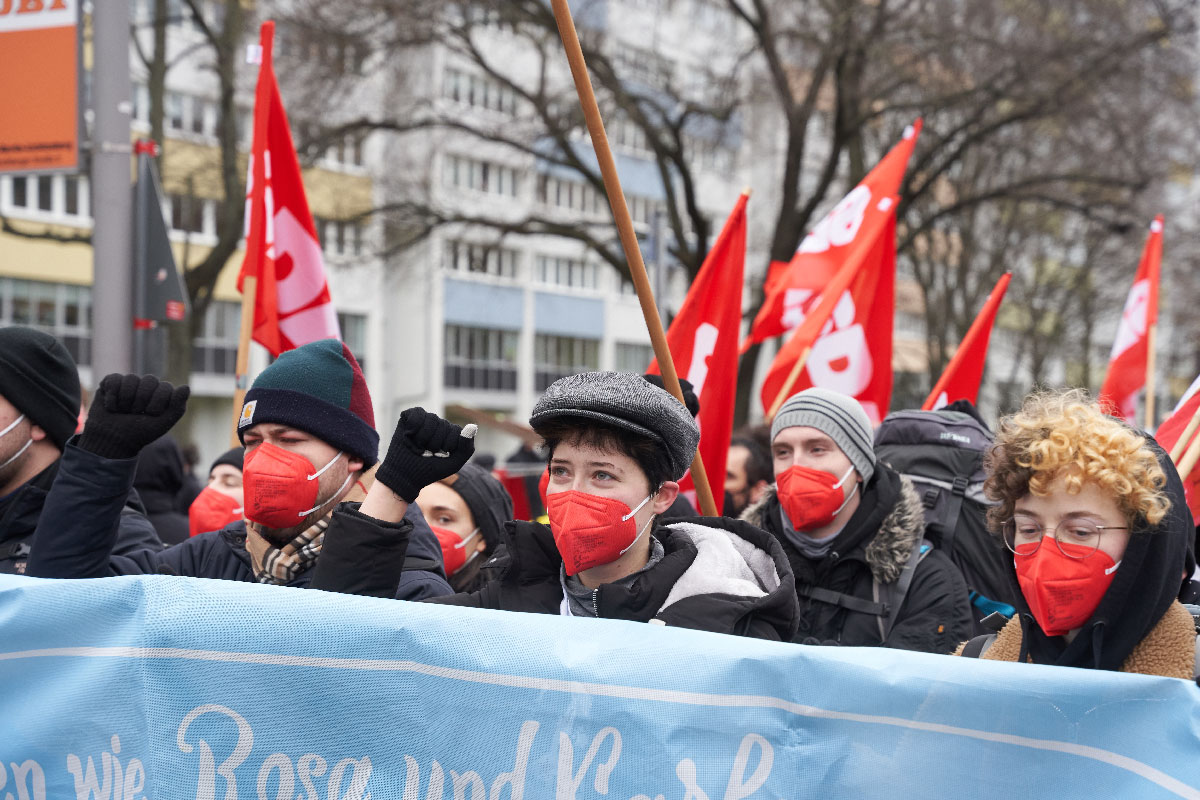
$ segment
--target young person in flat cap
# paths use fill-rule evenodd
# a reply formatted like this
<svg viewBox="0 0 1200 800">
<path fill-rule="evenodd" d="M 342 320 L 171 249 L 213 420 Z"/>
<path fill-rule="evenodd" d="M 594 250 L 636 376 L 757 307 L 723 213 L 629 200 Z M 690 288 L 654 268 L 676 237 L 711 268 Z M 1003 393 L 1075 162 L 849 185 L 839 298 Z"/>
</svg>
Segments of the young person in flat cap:
<svg viewBox="0 0 1200 800">
<path fill-rule="evenodd" d="M 741 518 L 769 532 L 779 541 L 794 571 L 801 617 L 795 641 L 806 643 L 888 647 L 947 654 L 972 631 L 968 591 L 961 575 L 949 558 L 923 541 L 924 517 L 922 502 L 910 481 L 875 459 L 871 421 L 856 399 L 830 390 L 811 388 L 788 398 L 773 421 L 771 431 L 775 484 L 761 501 L 747 509 Z"/>
<path fill-rule="evenodd" d="M 1196 674 L 1197 635 L 1193 617 L 1176 599 L 1185 570 L 1187 541 L 1195 532 L 1181 481 L 1168 455 L 1147 436 L 1110 417 L 1081 390 L 1031 394 L 1019 412 L 1003 419 L 988 458 L 985 492 L 996 504 L 989 509 L 988 522 L 1012 554 L 1010 580 L 1019 587 L 1018 612 L 998 634 L 975 637 L 958 654 L 994 660 L 1068 666 L 1192 679 Z"/>
<path fill-rule="evenodd" d="M 791 571 L 778 542 L 762 531 L 740 521 L 722 518 L 696 518 L 661 523 L 660 518 L 678 496 L 678 482 L 690 465 L 700 437 L 695 421 L 682 404 L 638 375 L 617 373 L 582 373 L 553 382 L 535 406 L 529 423 L 546 442 L 550 478 L 547 490 L 549 526 L 523 521 L 508 521 L 499 553 L 485 566 L 485 584 L 477 591 L 430 601 L 456 605 L 583 617 L 614 618 L 788 641 L 796 630 L 796 602 Z M 322 574 L 341 561 L 351 570 L 356 560 L 372 557 L 373 545 L 341 537 L 326 544 L 339 558 L 319 565 L 313 586 L 326 589 Z"/>
<path fill-rule="evenodd" d="M 64 346 L 53 336 L 29 327 L 11 326 L 0 329 L 0 573 L 25 573 L 36 530 L 68 440 L 75 434 L 80 410 L 81 390 L 76 364 Z M 163 546 L 139 499 L 129 486 L 115 502 L 112 551 L 124 553 L 145 549 L 161 550 Z"/>
<path fill-rule="evenodd" d="M 125 496 L 141 450 L 167 432 L 183 416 L 189 391 L 149 376 L 109 375 L 101 383 L 78 444 L 69 445 L 40 523 L 28 573 L 39 577 L 80 578 L 159 573 L 300 587 L 309 586 L 315 566 L 324 559 L 323 542 L 343 528 L 359 529 L 391 543 L 387 553 L 394 565 L 377 556 L 358 563 L 358 573 L 384 570 L 390 579 L 389 595 L 413 601 L 451 592 L 442 574 L 438 543 L 417 508 L 402 504 L 394 518 L 387 515 L 398 506 L 379 502 L 401 493 L 410 502 L 424 485 L 454 474 L 473 453 L 472 433 L 418 408 L 405 411 L 371 490 L 364 496 L 358 479 L 378 460 L 378 440 L 370 394 L 356 359 L 343 343 L 329 338 L 287 351 L 259 375 L 246 395 L 237 429 L 246 449 L 242 470 L 244 517 L 216 531 L 204 532 L 166 550 L 112 555 L 113 498 Z M 420 568 L 406 569 L 410 556 L 422 562 Z M 347 582 L 369 580 L 359 573 L 347 576 Z M 352 592 L 352 585 L 332 587 Z"/>
</svg>

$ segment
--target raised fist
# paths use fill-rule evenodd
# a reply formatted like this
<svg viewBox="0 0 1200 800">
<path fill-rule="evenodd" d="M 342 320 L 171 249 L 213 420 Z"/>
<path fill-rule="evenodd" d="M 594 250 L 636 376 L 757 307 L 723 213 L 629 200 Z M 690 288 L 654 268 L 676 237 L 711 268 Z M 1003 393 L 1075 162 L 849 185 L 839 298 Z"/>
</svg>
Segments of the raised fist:
<svg viewBox="0 0 1200 800">
<path fill-rule="evenodd" d="M 123 459 L 136 457 L 144 447 L 169 431 L 184 414 L 190 390 L 186 385 L 176 387 L 151 375 L 141 376 L 130 374 L 122 375 L 114 373 L 106 376 L 101 382 L 92 402 L 79 444 L 81 448 L 106 458 Z"/>
<path fill-rule="evenodd" d="M 472 423 L 462 428 L 416 406 L 403 412 L 392 438 L 386 457 L 376 472 L 376 480 L 381 482 L 407 502 L 412 504 L 423 487 L 457 473 L 474 453 L 474 438 L 478 427 Z"/>
</svg>

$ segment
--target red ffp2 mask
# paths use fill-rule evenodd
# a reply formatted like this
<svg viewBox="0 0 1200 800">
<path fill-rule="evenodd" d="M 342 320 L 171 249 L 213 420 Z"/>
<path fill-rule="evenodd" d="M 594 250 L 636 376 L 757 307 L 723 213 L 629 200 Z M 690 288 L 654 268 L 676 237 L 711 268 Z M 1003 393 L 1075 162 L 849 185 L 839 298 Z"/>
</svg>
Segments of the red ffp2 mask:
<svg viewBox="0 0 1200 800">
<path fill-rule="evenodd" d="M 1064 549 L 1084 555 L 1091 552 L 1087 558 L 1073 558 L 1066 555 L 1053 543 L 1043 542 L 1036 552 L 1027 556 L 1015 555 L 1014 559 L 1019 585 L 1034 617 L 1042 631 L 1049 636 L 1059 636 L 1081 627 L 1090 619 L 1113 580 L 1119 564 L 1101 550 L 1093 551 L 1072 543 L 1057 543 Z"/>
<path fill-rule="evenodd" d="M 236 498 L 210 487 L 205 487 L 197 496 L 189 508 L 189 536 L 195 536 L 201 533 L 220 530 L 230 523 L 242 519 L 243 511 L 242 505 Z"/>
<path fill-rule="evenodd" d="M 447 577 L 452 576 L 478 555 L 478 550 L 474 550 L 468 558 L 466 551 L 468 543 L 480 533 L 478 527 L 468 536 L 464 538 L 455 532 L 441 527 L 430 525 L 431 529 L 438 539 L 443 557 L 443 561 Z"/>
<path fill-rule="evenodd" d="M 556 546 L 563 559 L 565 571 L 568 576 L 614 561 L 630 549 L 649 525 L 650 521 L 639 532 L 633 517 L 653 495 L 649 495 L 634 510 L 619 500 L 590 494 L 575 490 L 569 490 L 547 495 L 547 511 Z"/>
<path fill-rule="evenodd" d="M 318 478 L 342 456 L 341 451 L 324 466 L 314 472 L 312 463 L 302 456 L 264 441 L 246 454 L 243 472 L 243 484 L 246 518 L 269 528 L 286 529 L 298 525 L 302 519 L 328 503 L 348 485 L 354 473 L 349 474 L 341 487 L 323 502 L 318 502 L 319 485 Z"/>
<path fill-rule="evenodd" d="M 794 465 L 776 477 L 777 493 L 781 504 L 795 530 L 805 532 L 820 528 L 830 523 L 848 502 L 853 493 L 847 493 L 843 485 L 853 472 L 852 465 L 840 480 L 826 472 L 798 465 Z"/>
</svg>

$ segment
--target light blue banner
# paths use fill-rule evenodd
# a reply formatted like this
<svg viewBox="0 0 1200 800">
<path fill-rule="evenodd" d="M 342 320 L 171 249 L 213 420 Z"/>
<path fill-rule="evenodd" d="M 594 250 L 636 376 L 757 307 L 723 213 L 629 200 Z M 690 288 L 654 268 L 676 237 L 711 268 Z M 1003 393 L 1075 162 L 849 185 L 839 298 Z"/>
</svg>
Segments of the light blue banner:
<svg viewBox="0 0 1200 800">
<path fill-rule="evenodd" d="M 766 798 L 1200 798 L 1200 691 L 1192 681 L 976 661 L 874 649 L 803 647 L 631 623 L 457 609 L 245 584 L 153 576 L 58 582 L 0 576 L 0 800 L 62 799 L 131 800 L 170 798 L 308 800 L 738 800 Z"/>
</svg>

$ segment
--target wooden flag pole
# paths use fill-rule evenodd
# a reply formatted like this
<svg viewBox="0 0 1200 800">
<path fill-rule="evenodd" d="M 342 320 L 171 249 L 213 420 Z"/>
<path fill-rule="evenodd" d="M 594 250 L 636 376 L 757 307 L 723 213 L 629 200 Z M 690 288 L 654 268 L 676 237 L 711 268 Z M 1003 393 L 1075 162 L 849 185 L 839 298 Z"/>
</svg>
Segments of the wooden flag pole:
<svg viewBox="0 0 1200 800">
<path fill-rule="evenodd" d="M 231 447 L 237 447 L 241 445 L 238 433 L 238 425 L 246 392 L 248 388 L 249 352 L 254 318 L 257 281 L 256 276 L 248 275 L 243 279 L 239 341 L 236 364 L 236 379 L 232 413 Z"/>
<path fill-rule="evenodd" d="M 1187 448 L 1187 449 L 1177 463 L 1177 470 L 1181 478 L 1186 480 L 1188 475 L 1192 472 L 1200 458 L 1200 437 L 1196 437 Z"/>
<path fill-rule="evenodd" d="M 619 235 L 650 336 L 654 353 L 661 371 L 665 388 L 683 404 L 683 396 L 637 239 L 630 213 L 621 188 L 616 168 L 567 0 L 552 0 L 553 11 L 569 64 Z M 711 489 L 698 449 L 691 465 L 691 474 L 703 516 L 716 516 L 716 508 Z"/>
<path fill-rule="evenodd" d="M 1157 321 L 1150 324 L 1147 334 L 1147 366 L 1145 382 L 1145 422 L 1144 427 L 1146 431 L 1154 431 L 1156 390 L 1155 381 L 1156 359 L 1156 341 Z"/>
<path fill-rule="evenodd" d="M 1187 447 L 1190 439 L 1200 426 L 1200 406 L 1198 406 L 1179 438 L 1172 448 L 1169 454 L 1170 459 L 1178 466 L 1181 462 L 1181 458 Z"/>
</svg>

